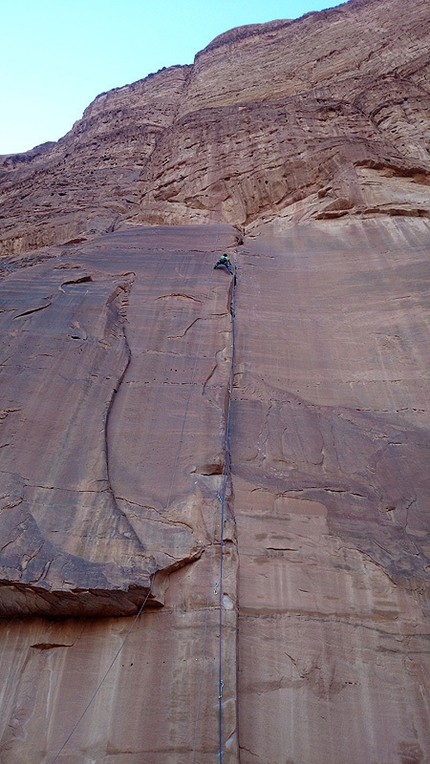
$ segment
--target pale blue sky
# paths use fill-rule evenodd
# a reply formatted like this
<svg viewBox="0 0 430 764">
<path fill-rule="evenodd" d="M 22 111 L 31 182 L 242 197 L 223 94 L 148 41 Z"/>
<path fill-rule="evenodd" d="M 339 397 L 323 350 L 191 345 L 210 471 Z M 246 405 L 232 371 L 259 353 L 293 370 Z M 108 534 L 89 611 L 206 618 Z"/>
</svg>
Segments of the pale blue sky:
<svg viewBox="0 0 430 764">
<path fill-rule="evenodd" d="M 0 154 L 24 151 L 48 140 L 57 140 L 68 131 L 89 103 L 101 92 L 136 81 L 165 66 L 192 63 L 195 54 L 219 34 L 239 25 L 264 22 L 282 18 L 297 18 L 307 12 L 337 6 L 339 1 L 319 0 L 187 0 L 0 0 L 0 16 L 2 31 L 0 66 Z"/>
</svg>

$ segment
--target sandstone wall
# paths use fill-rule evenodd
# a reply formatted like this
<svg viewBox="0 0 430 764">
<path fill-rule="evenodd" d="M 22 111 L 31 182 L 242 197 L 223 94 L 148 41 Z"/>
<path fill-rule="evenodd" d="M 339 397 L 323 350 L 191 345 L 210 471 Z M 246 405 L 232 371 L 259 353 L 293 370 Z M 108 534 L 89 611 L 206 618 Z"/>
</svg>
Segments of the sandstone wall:
<svg viewBox="0 0 430 764">
<path fill-rule="evenodd" d="M 205 764 L 222 760 L 227 764 L 427 764 L 430 760 L 429 542 L 430 452 L 429 378 L 429 13 L 423 0 L 406 6 L 398 0 L 353 0 L 341 7 L 299 19 L 238 28 L 218 37 L 187 67 L 174 67 L 98 97 L 63 140 L 1 160 L 0 463 L 0 764 Z M 212 266 L 222 252 L 230 252 L 236 277 Z"/>
<path fill-rule="evenodd" d="M 237 344 L 232 436 L 234 503 L 239 549 L 239 720 L 241 761 L 290 762 L 423 762 L 429 759 L 428 710 L 429 655 L 428 651 L 429 555 L 428 537 L 429 447 L 428 376 L 424 356 L 429 346 L 428 331 L 429 223 L 387 220 L 357 225 L 340 221 L 286 229 L 279 225 L 263 230 L 241 250 L 237 299 Z"/>
<path fill-rule="evenodd" d="M 0 229 L 0 253 L 9 254 L 77 239 L 86 239 L 131 224 L 174 224 L 220 222 L 246 226 L 282 215 L 293 225 L 297 220 L 344 216 L 373 217 L 379 214 L 429 216 L 428 187 L 430 160 L 428 132 L 430 65 L 429 61 L 430 25 L 426 0 L 418 0 L 405 9 L 403 0 L 353 0 L 338 7 L 293 21 L 279 21 L 239 28 L 219 37 L 195 57 L 194 65 L 173 67 L 98 97 L 68 134 L 56 144 L 47 144 L 26 153 L 2 158 L 0 166 L 0 199 L 4 216 Z"/>
<path fill-rule="evenodd" d="M 120 649 L 124 645 L 78 729 L 57 759 L 63 762 L 111 761 L 185 762 L 192 755 L 209 762 L 218 749 L 219 659 L 219 597 L 223 595 L 223 721 L 226 761 L 237 761 L 236 690 L 237 550 L 228 482 L 223 522 L 221 511 L 228 386 L 231 367 L 231 276 L 212 269 L 214 253 L 237 243 L 237 231 L 227 226 L 139 229 L 97 239 L 94 243 L 44 252 L 10 267 L 2 285 L 4 310 L 2 330 L 1 510 L 0 593 L 3 671 L 0 758 L 2 762 L 52 762 Z M 222 585 L 219 572 L 221 531 L 223 540 Z M 135 615 L 146 604 L 139 621 L 118 616 Z"/>
<path fill-rule="evenodd" d="M 230 275 L 211 269 L 218 247 L 231 248 L 236 267 L 234 383 L 231 414 L 231 478 L 223 536 L 223 740 L 225 760 L 343 763 L 426 761 L 430 753 L 427 719 L 429 659 L 428 588 L 429 584 L 428 507 L 429 484 L 428 337 L 429 226 L 426 220 L 385 218 L 384 222 L 327 221 L 288 228 L 281 222 L 263 227 L 239 245 L 235 230 L 216 227 L 136 229 L 45 254 L 13 270 L 4 280 L 3 293 L 10 296 L 6 320 L 17 328 L 3 332 L 16 363 L 2 422 L 2 613 L 28 616 L 2 625 L 4 652 L 2 762 L 34 761 L 34 746 L 39 761 L 87 762 L 211 761 L 218 751 L 220 493 L 227 389 L 231 357 Z M 115 305 L 118 280 L 127 299 L 121 305 L 123 323 L 106 319 L 106 304 Z M 133 618 L 106 618 L 135 612 L 150 591 L 150 600 L 128 638 Z M 62 745 L 96 692 L 96 697 L 63 750 Z M 40 619 L 39 615 L 76 615 L 59 623 Z M 120 344 L 129 347 L 125 373 Z M 12 365 L 3 366 L 3 390 Z M 51 304 L 42 301 L 49 283 Z"/>
</svg>

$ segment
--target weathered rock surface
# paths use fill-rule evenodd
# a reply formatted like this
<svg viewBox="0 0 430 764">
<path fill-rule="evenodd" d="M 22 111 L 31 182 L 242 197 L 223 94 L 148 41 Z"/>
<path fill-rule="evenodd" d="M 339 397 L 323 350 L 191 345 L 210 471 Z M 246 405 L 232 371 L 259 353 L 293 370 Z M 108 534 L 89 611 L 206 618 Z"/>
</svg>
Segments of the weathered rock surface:
<svg viewBox="0 0 430 764">
<path fill-rule="evenodd" d="M 430 739 L 427 719 L 429 696 L 429 600 L 430 564 L 428 499 L 430 491 L 428 465 L 430 453 L 427 354 L 430 348 L 428 287 L 430 275 L 430 229 L 427 221 L 385 219 L 377 221 L 322 223 L 288 229 L 279 224 L 265 227 L 240 250 L 236 319 L 237 336 L 232 436 L 234 503 L 239 549 L 239 718 L 241 761 L 342 762 L 422 762 L 430 760 Z"/>
<path fill-rule="evenodd" d="M 226 412 L 231 364 L 231 275 L 212 270 L 215 249 L 234 248 L 239 234 L 229 226 L 136 229 L 110 234 L 90 244 L 47 250 L 9 264 L 3 284 L 2 369 L 3 410 L 1 424 L 0 603 L 2 616 L 27 616 L 27 620 L 0 621 L 5 665 L 12 665 L 16 683 L 4 672 L 6 700 L 0 728 L 0 758 L 2 762 L 52 762 L 127 637 L 127 642 L 78 732 L 57 760 L 66 762 L 111 761 L 188 762 L 191 751 L 209 763 L 218 747 L 219 641 L 219 557 Z M 236 624 L 237 554 L 231 508 L 227 500 L 223 524 L 223 721 L 226 761 L 237 761 L 236 712 Z M 134 615 L 145 601 L 144 613 L 128 638 L 131 619 L 108 620 L 106 616 Z M 105 616 L 97 626 L 85 618 Z M 55 624 L 38 616 L 67 619 Z M 102 709 L 103 730 L 97 720 Z"/>
<path fill-rule="evenodd" d="M 0 253 L 9 254 L 109 232 L 128 223 L 161 224 L 216 222 L 245 225 L 281 214 L 292 224 L 309 219 L 406 214 L 429 217 L 430 144 L 428 130 L 430 107 L 430 23 L 427 0 L 418 0 L 405 9 L 404 0 L 352 0 L 340 7 L 292 21 L 282 21 L 242 28 L 220 36 L 196 56 L 194 65 L 169 68 L 138 82 L 99 96 L 67 135 L 55 144 L 45 144 L 25 154 L 4 157 L 0 166 L 0 198 L 3 219 L 0 229 Z"/>
<path fill-rule="evenodd" d="M 174 237 L 168 228 L 109 235 L 88 248 L 69 247 L 13 268 L 3 283 L 2 340 L 3 402 L 1 427 L 2 481 L 0 604 L 5 614 L 45 613 L 51 615 L 135 612 L 155 575 L 153 601 L 162 603 L 162 592 L 156 593 L 163 573 L 201 556 L 211 530 L 204 512 L 212 512 L 214 496 L 204 488 L 210 475 L 222 471 L 226 386 L 231 366 L 229 292 L 222 280 L 215 281 L 212 289 L 204 282 L 213 257 L 207 246 L 235 244 L 237 236 L 232 228 L 213 227 L 212 233 L 185 228 Z"/>
<path fill-rule="evenodd" d="M 242 27 L 220 36 L 187 67 L 172 68 L 97 98 L 63 140 L 2 160 L 0 364 L 0 595 L 1 671 L 0 764 L 207 764 L 220 759 L 220 739 L 225 764 L 426 764 L 430 763 L 429 479 L 430 173 L 430 14 L 423 0 L 405 7 L 399 0 L 352 0 L 344 6 L 297 20 Z M 211 266 L 222 251 L 230 252 L 238 280 Z"/>
</svg>

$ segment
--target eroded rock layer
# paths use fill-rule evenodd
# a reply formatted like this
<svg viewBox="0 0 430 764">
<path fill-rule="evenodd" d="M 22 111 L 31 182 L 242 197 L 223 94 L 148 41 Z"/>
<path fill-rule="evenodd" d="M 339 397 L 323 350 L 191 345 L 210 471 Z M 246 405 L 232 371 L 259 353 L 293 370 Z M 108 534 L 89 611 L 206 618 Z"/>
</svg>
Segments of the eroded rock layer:
<svg viewBox="0 0 430 764">
<path fill-rule="evenodd" d="M 231 276 L 211 268 L 218 246 L 230 248 L 236 267 L 234 384 L 231 414 L 231 486 L 224 532 L 222 676 L 223 738 L 225 760 L 313 762 L 426 761 L 430 753 L 427 717 L 430 666 L 428 506 L 429 488 L 428 330 L 429 226 L 426 221 L 386 218 L 375 223 L 323 222 L 287 228 L 281 223 L 265 226 L 239 245 L 234 229 L 215 227 L 137 229 L 104 237 L 92 243 L 39 254 L 5 278 L 3 288 L 20 301 L 14 313 L 11 301 L 6 320 L 19 322 L 10 336 L 28 352 L 17 377 L 45 393 L 43 406 L 17 388 L 4 411 L 2 451 L 10 460 L 10 475 L 3 471 L 3 613 L 118 615 L 136 611 L 150 587 L 153 604 L 164 605 L 158 612 L 145 610 L 128 638 L 132 619 L 103 620 L 97 626 L 81 618 L 54 625 L 42 620 L 3 623 L 5 656 L 18 683 L 8 690 L 1 747 L 4 762 L 30 761 L 27 740 L 37 740 L 38 760 L 51 764 L 124 641 L 124 647 L 59 760 L 108 762 L 211 760 L 217 750 L 219 675 L 219 526 L 226 402 L 231 355 Z M 68 346 L 91 358 L 102 341 L 107 363 L 85 374 L 87 397 L 78 397 L 81 361 L 70 362 Z M 106 322 L 106 303 L 118 307 L 118 282 L 130 285 L 120 323 Z M 118 345 L 127 337 L 129 363 L 118 375 Z M 53 314 L 48 313 L 60 300 L 67 300 L 76 313 Z M 31 442 L 45 422 L 44 457 Z M 36 298 L 23 303 L 23 284 L 37 284 Z M 116 392 L 110 408 L 103 402 L 112 380 Z M 79 431 L 80 454 L 72 452 Z M 90 377 L 98 373 L 94 396 Z M 72 414 L 56 417 L 67 406 Z"/>
<path fill-rule="evenodd" d="M 0 166 L 0 197 L 3 218 L 0 228 L 0 253 L 9 254 L 108 232 L 130 223 L 169 224 L 221 221 L 243 226 L 282 214 L 292 224 L 305 219 L 408 214 L 417 217 L 430 217 L 429 201 L 430 25 L 427 0 L 417 0 L 405 7 L 404 0 L 352 0 L 340 7 L 294 20 L 242 27 L 219 37 L 195 57 L 194 65 L 168 68 L 143 80 L 98 96 L 64 139 L 23 154 L 3 157 Z"/>
</svg>

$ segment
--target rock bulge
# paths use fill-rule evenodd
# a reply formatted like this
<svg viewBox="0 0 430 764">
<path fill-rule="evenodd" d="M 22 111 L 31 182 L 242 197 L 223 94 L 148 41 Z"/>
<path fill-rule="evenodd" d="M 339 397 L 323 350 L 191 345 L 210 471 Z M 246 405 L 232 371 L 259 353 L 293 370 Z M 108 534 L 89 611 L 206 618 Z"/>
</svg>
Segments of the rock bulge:
<svg viewBox="0 0 430 764">
<path fill-rule="evenodd" d="M 220 36 L 195 57 L 194 65 L 174 67 L 97 97 L 69 133 L 56 144 L 47 144 L 21 155 L 2 157 L 0 183 L 3 222 L 0 231 L 1 253 L 6 254 L 93 236 L 129 224 L 171 224 L 221 222 L 244 226 L 282 214 L 291 224 L 303 219 L 380 214 L 428 216 L 428 183 L 430 160 L 428 132 L 429 98 L 429 21 L 426 0 L 419 0 L 405 11 L 401 0 L 354 0 L 340 7 L 294 20 L 242 27 Z"/>
</svg>

